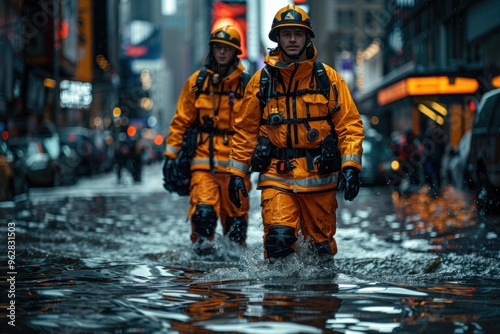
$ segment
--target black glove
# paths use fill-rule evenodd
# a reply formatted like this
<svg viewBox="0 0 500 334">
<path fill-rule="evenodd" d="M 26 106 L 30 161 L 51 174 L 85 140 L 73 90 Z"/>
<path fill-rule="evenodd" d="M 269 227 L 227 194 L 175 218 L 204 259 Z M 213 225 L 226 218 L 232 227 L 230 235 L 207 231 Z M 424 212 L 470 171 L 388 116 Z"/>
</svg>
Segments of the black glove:
<svg viewBox="0 0 500 334">
<path fill-rule="evenodd" d="M 241 208 L 241 204 L 239 192 L 241 190 L 243 196 L 247 199 L 248 195 L 246 188 L 245 183 L 242 177 L 231 175 L 230 180 L 228 188 L 228 193 L 230 201 L 238 208 Z"/>
<path fill-rule="evenodd" d="M 163 167 L 163 186 L 167 191 L 171 192 L 175 191 L 175 186 L 177 178 L 176 162 L 174 158 L 166 157 Z"/>
<path fill-rule="evenodd" d="M 338 183 L 337 190 L 344 190 L 344 200 L 351 201 L 358 195 L 360 186 L 359 175 L 359 170 L 352 167 L 345 167 L 339 174 L 339 179 Z"/>
</svg>

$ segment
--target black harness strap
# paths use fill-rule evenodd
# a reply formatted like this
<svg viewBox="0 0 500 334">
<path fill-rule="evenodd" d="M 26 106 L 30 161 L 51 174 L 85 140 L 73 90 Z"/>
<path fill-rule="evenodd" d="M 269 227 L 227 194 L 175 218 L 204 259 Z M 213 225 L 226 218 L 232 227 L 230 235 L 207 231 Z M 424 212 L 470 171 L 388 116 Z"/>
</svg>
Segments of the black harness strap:
<svg viewBox="0 0 500 334">
<path fill-rule="evenodd" d="M 330 126 L 336 145 L 338 144 L 338 138 L 332 117 L 340 108 L 338 101 L 338 92 L 336 84 L 332 84 L 326 72 L 323 64 L 319 62 L 314 62 L 314 69 L 312 72 L 309 87 L 292 91 L 284 87 L 283 78 L 279 75 L 279 71 L 273 67 L 266 65 L 261 72 L 260 84 L 260 88 L 257 94 L 261 104 L 261 111 L 263 111 L 265 106 L 273 99 L 277 100 L 281 97 L 291 98 L 294 103 L 296 97 L 306 94 L 322 94 L 329 101 L 332 88 L 333 88 L 335 106 L 323 116 L 319 116 L 311 117 L 308 103 L 306 103 L 307 113 L 307 117 L 300 118 L 294 117 L 289 117 L 277 123 L 274 116 L 272 124 L 268 119 L 261 118 L 260 125 L 275 125 L 284 124 L 291 125 L 304 124 L 309 131 L 310 127 L 309 122 L 320 121 L 326 120 Z M 281 160 L 302 157 L 307 157 L 308 168 L 312 170 L 317 156 L 321 156 L 321 148 L 310 149 L 298 148 L 280 148 L 272 147 L 270 156 Z M 282 84 L 284 92 L 278 92 L 276 88 L 278 82 Z"/>
<path fill-rule="evenodd" d="M 321 148 L 319 147 L 310 149 L 302 148 L 278 148 L 271 145 L 270 157 L 281 160 L 285 160 L 297 158 L 306 157 L 308 168 L 311 171 L 314 167 L 314 162 L 316 158 L 321 155 Z"/>
<path fill-rule="evenodd" d="M 203 90 L 203 86 L 209 73 L 204 66 L 200 71 L 197 77 L 194 91 L 197 99 L 201 93 L 202 94 L 211 95 L 213 100 L 214 95 L 221 96 L 229 96 L 230 100 L 230 104 L 232 107 L 232 99 L 242 99 L 247 85 L 250 79 L 250 73 L 243 72 L 240 76 L 238 84 L 234 92 L 224 90 L 224 86 L 222 86 L 221 91 L 214 91 L 210 89 L 210 82 L 207 86 L 207 89 Z M 205 126 L 201 123 L 197 125 L 200 132 L 209 134 L 209 153 L 210 169 L 214 171 L 214 155 L 213 136 L 224 136 L 226 141 L 228 135 L 233 135 L 235 131 L 229 131 L 224 129 L 220 129 L 213 126 Z M 215 101 L 214 103 L 214 116 L 217 116 L 219 108 L 215 106 Z M 199 117 L 199 109 L 198 111 L 197 121 Z M 200 142 L 202 139 L 200 135 Z"/>
<path fill-rule="evenodd" d="M 310 121 L 320 121 L 324 120 L 328 121 L 331 126 L 331 115 L 329 114 L 330 115 L 312 117 L 298 118 L 283 119 L 282 123 L 280 124 L 300 124 L 307 123 Z M 263 125 L 269 125 L 269 120 L 267 119 L 261 118 L 260 124 Z M 277 124 L 272 124 L 275 125 Z"/>
<path fill-rule="evenodd" d="M 203 126 L 200 127 L 200 132 L 207 133 L 211 133 L 214 135 L 222 136 L 229 135 L 234 135 L 235 132 L 234 131 L 230 131 L 223 129 L 216 128 L 210 129 L 203 128 Z"/>
<path fill-rule="evenodd" d="M 281 160 L 284 159 L 290 159 L 303 157 L 312 156 L 312 157 L 317 156 L 321 154 L 321 150 L 319 147 L 310 149 L 302 148 L 279 148 L 272 146 L 271 151 L 271 157 L 276 158 Z"/>
</svg>

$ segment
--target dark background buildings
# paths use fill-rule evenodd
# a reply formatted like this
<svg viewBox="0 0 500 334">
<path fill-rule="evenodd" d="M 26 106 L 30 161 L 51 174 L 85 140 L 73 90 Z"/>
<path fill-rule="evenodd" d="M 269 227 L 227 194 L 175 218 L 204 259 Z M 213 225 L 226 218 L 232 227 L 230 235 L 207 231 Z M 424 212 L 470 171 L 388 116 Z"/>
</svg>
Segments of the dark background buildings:
<svg viewBox="0 0 500 334">
<path fill-rule="evenodd" d="M 97 131 L 120 131 L 129 126 L 151 129 L 143 134 L 151 139 L 157 134 L 166 135 L 180 89 L 189 75 L 200 66 L 207 52 L 209 35 L 215 18 L 228 8 L 246 5 L 244 15 L 227 12 L 243 22 L 246 32 L 243 38 L 248 50 L 245 63 L 250 73 L 262 66 L 262 58 L 269 44 L 266 38 L 271 22 L 265 10 L 275 13 L 275 7 L 293 1 L 275 1 L 271 3 L 259 0 L 234 1 L 197 0 L 0 0 L 0 130 L 3 137 L 35 134 L 45 121 L 51 121 L 55 127 L 79 125 Z M 429 118 L 439 123 L 447 130 L 450 145 L 457 145 L 464 132 L 470 128 L 477 102 L 485 92 L 500 86 L 500 18 L 496 15 L 500 7 L 496 0 L 362 0 L 296 1 L 310 13 L 316 35 L 315 42 L 320 50 L 319 59 L 334 66 L 348 82 L 361 113 L 366 114 L 375 128 L 385 135 L 411 127 L 419 134 Z"/>
<path fill-rule="evenodd" d="M 485 92 L 500 87 L 500 18 L 497 14 L 500 9 L 500 2 L 492 0 L 337 0 L 325 2 L 309 1 L 316 33 L 319 37 L 322 61 L 334 64 L 341 73 L 346 73 L 360 112 L 367 115 L 376 129 L 387 135 L 410 127 L 418 134 L 422 134 L 426 123 L 430 119 L 445 127 L 450 146 L 456 146 L 465 132 L 470 129 L 475 113 L 477 103 Z"/>
</svg>

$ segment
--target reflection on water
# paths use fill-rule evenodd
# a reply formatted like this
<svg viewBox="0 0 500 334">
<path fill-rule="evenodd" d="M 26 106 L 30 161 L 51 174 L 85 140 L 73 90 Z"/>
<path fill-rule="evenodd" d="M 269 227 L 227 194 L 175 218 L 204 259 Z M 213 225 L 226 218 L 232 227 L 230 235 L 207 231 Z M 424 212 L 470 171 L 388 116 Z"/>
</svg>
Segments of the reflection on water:
<svg viewBox="0 0 500 334">
<path fill-rule="evenodd" d="M 478 215 L 473 194 L 458 191 L 450 186 L 444 186 L 438 198 L 428 196 L 428 188 L 423 187 L 418 191 L 403 195 L 389 189 L 369 189 L 365 195 L 366 208 L 360 208 L 359 205 L 349 204 L 339 210 L 339 227 L 359 226 L 387 241 L 398 243 L 404 248 L 416 251 L 448 252 L 463 253 L 479 252 L 498 258 L 500 254 L 500 217 L 493 216 L 489 217 Z M 392 212 L 387 213 L 387 207 L 393 208 Z M 381 204 L 381 198 L 385 198 L 386 202 Z"/>
<path fill-rule="evenodd" d="M 301 279 L 296 277 L 268 279 L 205 281 L 206 273 L 180 267 L 137 264 L 108 265 L 92 268 L 73 263 L 65 265 L 31 265 L 26 268 L 31 274 L 20 278 L 18 287 L 20 295 L 18 312 L 20 316 L 18 328 L 23 334 L 36 331 L 62 333 L 114 332 L 119 329 L 147 333 L 322 333 L 326 330 L 385 333 L 400 332 L 415 333 L 450 332 L 493 333 L 498 327 L 499 308 L 497 280 L 481 280 L 450 282 L 435 286 L 424 283 L 404 286 L 385 283 L 367 282 L 351 283 L 357 279 L 339 273 L 335 278 Z"/>
<path fill-rule="evenodd" d="M 8 332 L 31 333 L 324 333 L 496 333 L 500 331 L 500 278 L 498 237 L 491 219 L 484 221 L 470 209 L 474 202 L 465 195 L 443 190 L 441 199 L 429 199 L 423 192 L 397 198 L 387 189 L 362 189 L 359 203 L 341 202 L 337 240 L 339 251 L 334 262 L 314 258 L 303 240 L 298 243 L 298 252 L 289 258 L 270 264 L 263 259 L 262 239 L 258 208 L 253 210 L 247 249 L 233 249 L 219 234 L 217 254 L 212 258 L 198 258 L 191 251 L 189 237 L 190 226 L 185 220 L 186 202 L 174 196 L 165 204 L 165 193 L 141 189 L 136 193 L 99 196 L 68 196 L 59 188 L 56 193 L 32 198 L 31 205 L 22 208 L 6 206 L 0 210 L 1 226 L 4 232 L 9 221 L 16 222 L 16 329 Z M 2 315 L 0 328 L 4 329 L 7 318 Z M 4 275 L 9 271 L 2 262 L 0 268 Z"/>
<path fill-rule="evenodd" d="M 403 226 L 400 232 L 408 235 L 413 239 L 422 239 L 426 240 L 434 251 L 455 250 L 459 249 L 465 251 L 469 250 L 463 244 L 463 238 L 475 233 L 474 231 L 480 223 L 476 221 L 476 207 L 473 199 L 474 195 L 456 191 L 456 190 L 450 187 L 445 187 L 438 198 L 430 197 L 426 188 L 422 188 L 421 191 L 408 195 L 400 195 L 396 192 L 393 193 L 393 199 L 396 216 Z M 471 247 L 476 245 L 468 245 Z"/>
</svg>

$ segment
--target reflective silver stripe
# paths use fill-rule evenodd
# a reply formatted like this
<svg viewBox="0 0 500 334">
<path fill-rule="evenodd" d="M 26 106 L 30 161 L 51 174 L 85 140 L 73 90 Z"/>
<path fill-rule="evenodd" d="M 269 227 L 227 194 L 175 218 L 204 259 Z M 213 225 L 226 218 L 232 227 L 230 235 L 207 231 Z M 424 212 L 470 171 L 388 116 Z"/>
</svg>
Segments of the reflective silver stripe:
<svg viewBox="0 0 500 334">
<path fill-rule="evenodd" d="M 273 181 L 294 186 L 307 187 L 323 186 L 329 184 L 333 183 L 337 183 L 338 178 L 336 174 L 332 174 L 326 177 L 318 178 L 297 179 L 283 178 L 278 177 L 274 176 L 270 176 L 263 174 L 259 174 L 259 181 Z"/>
<path fill-rule="evenodd" d="M 176 154 L 180 151 L 180 149 L 170 146 L 166 146 L 165 152 L 168 152 Z"/>
<path fill-rule="evenodd" d="M 201 158 L 203 159 L 195 159 L 191 160 L 191 163 L 195 165 L 196 164 L 208 164 L 210 163 L 210 159 L 206 158 Z M 214 160 L 214 164 L 221 166 L 226 166 L 228 165 L 227 161 L 223 161 L 215 159 Z"/>
<path fill-rule="evenodd" d="M 342 157 L 342 163 L 349 161 L 354 161 L 361 164 L 361 157 L 358 155 L 347 155 Z"/>
<path fill-rule="evenodd" d="M 207 158 L 202 158 L 200 159 L 193 159 L 191 162 L 192 165 L 199 164 L 209 164 L 210 162 L 211 161 Z M 214 165 L 227 167 L 229 165 L 228 161 L 223 161 L 216 159 L 214 159 Z"/>
<path fill-rule="evenodd" d="M 233 160 L 229 160 L 228 165 L 229 167 L 233 167 L 237 169 L 242 170 L 244 173 L 248 173 L 249 169 L 249 165 L 248 167 L 246 164 L 238 162 Z"/>
</svg>

